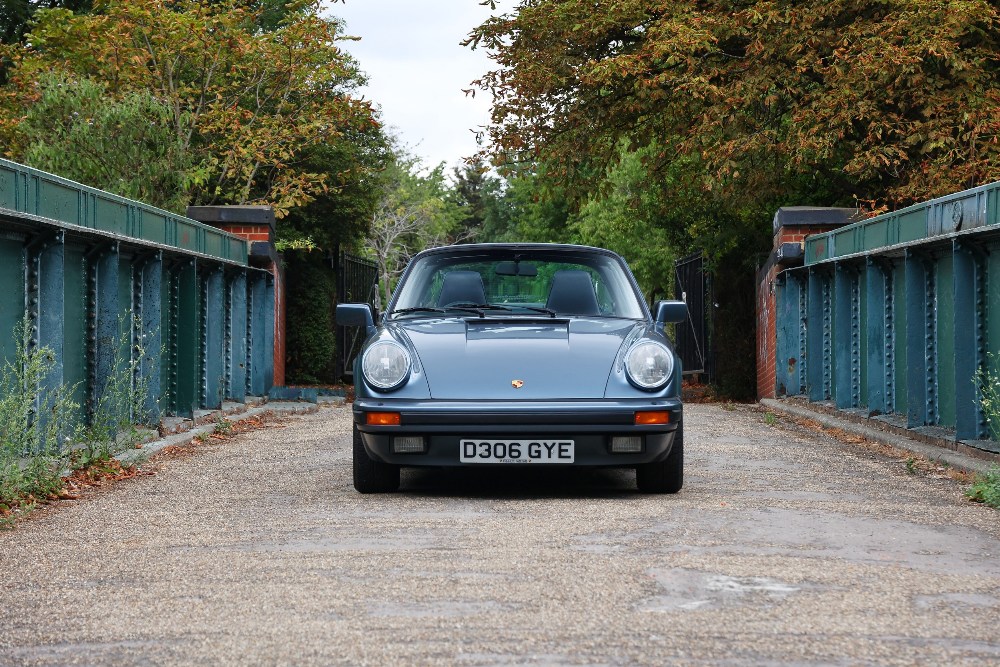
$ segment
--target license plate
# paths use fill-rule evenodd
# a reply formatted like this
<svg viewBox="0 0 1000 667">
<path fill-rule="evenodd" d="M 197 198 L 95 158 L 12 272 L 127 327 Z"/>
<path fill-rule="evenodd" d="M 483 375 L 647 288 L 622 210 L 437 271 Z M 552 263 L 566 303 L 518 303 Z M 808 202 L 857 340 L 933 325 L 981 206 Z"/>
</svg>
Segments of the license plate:
<svg viewBox="0 0 1000 667">
<path fill-rule="evenodd" d="M 530 440 L 501 440 L 461 439 L 460 444 L 460 463 L 548 463 L 565 464 L 574 462 L 575 444 L 573 440 L 544 439 Z"/>
</svg>

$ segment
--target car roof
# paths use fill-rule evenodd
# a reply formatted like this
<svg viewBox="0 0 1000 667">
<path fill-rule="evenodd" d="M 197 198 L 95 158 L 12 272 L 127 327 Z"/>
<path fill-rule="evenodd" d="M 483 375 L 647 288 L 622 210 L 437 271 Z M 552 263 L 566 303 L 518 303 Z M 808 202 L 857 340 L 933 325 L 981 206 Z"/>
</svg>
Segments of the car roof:
<svg viewBox="0 0 1000 667">
<path fill-rule="evenodd" d="M 475 244 L 461 244 L 441 246 L 425 250 L 419 253 L 413 258 L 436 254 L 466 254 L 470 252 L 497 250 L 553 251 L 590 252 L 608 255 L 619 259 L 624 262 L 623 258 L 613 251 L 602 248 L 582 245 L 546 243 L 479 243 Z"/>
</svg>

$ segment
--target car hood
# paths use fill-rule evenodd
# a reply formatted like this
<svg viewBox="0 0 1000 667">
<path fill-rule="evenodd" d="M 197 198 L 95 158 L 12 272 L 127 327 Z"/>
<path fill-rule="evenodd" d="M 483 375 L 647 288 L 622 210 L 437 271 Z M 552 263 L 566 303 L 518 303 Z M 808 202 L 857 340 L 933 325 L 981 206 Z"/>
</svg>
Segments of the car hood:
<svg viewBox="0 0 1000 667">
<path fill-rule="evenodd" d="M 615 360 L 625 340 L 635 331 L 646 326 L 633 320 L 603 318 L 558 320 L 536 319 L 483 320 L 482 319 L 428 319 L 396 323 L 398 333 L 409 341 L 418 358 L 432 398 L 447 400 L 535 400 L 603 398 Z"/>
</svg>

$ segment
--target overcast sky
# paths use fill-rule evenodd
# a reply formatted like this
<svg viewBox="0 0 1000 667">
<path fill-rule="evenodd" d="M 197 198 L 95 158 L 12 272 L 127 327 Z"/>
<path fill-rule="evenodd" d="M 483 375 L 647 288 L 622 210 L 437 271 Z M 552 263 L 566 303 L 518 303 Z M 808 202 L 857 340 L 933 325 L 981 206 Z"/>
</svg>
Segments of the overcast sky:
<svg viewBox="0 0 1000 667">
<path fill-rule="evenodd" d="M 473 130 L 488 123 L 489 98 L 479 90 L 474 100 L 461 91 L 490 68 L 491 63 L 482 50 L 473 51 L 459 45 L 472 29 L 490 16 L 491 11 L 476 0 L 348 0 L 343 3 L 328 4 L 329 13 L 346 20 L 346 34 L 362 37 L 359 42 L 344 42 L 342 46 L 357 59 L 370 80 L 364 95 L 381 106 L 383 119 L 429 167 L 443 161 L 452 167 L 477 150 Z"/>
</svg>

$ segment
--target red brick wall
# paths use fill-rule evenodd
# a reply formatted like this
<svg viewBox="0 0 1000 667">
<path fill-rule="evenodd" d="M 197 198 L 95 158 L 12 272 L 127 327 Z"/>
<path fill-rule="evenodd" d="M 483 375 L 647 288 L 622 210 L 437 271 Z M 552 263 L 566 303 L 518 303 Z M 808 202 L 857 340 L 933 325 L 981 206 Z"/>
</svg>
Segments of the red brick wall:
<svg viewBox="0 0 1000 667">
<path fill-rule="evenodd" d="M 274 360 L 274 386 L 285 386 L 286 330 L 286 293 L 285 272 L 283 267 L 279 264 L 273 264 L 270 270 L 275 277 L 275 302 Z"/>
<path fill-rule="evenodd" d="M 259 241 L 262 242 L 271 242 L 270 226 L 266 225 L 247 225 L 233 224 L 231 225 L 220 225 L 220 229 L 227 232 L 241 237 L 251 242 Z"/>
<path fill-rule="evenodd" d="M 774 278 L 777 272 L 773 267 L 761 279 L 757 286 L 757 392 L 758 398 L 774 398 L 776 394 L 776 319 L 775 315 L 776 307 L 776 300 L 774 292 Z"/>
</svg>

